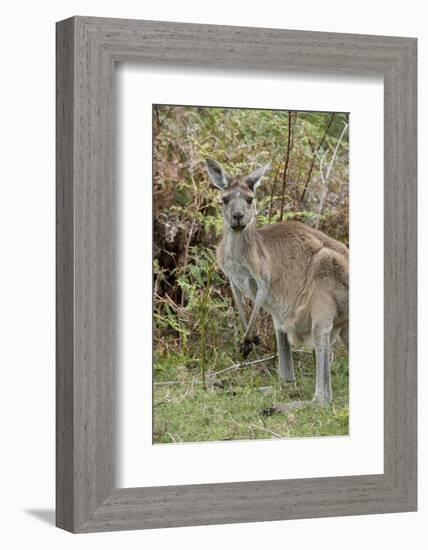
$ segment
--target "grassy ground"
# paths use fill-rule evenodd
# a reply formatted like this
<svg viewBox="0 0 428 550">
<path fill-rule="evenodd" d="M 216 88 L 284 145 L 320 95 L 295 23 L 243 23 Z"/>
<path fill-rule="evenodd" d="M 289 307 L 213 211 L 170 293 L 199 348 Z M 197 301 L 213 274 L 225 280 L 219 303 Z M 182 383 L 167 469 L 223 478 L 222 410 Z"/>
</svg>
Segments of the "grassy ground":
<svg viewBox="0 0 428 550">
<path fill-rule="evenodd" d="M 347 435 L 349 427 L 348 388 L 348 359 L 343 349 L 339 346 L 334 352 L 332 371 L 333 403 L 324 408 L 307 406 L 291 412 L 269 414 L 274 406 L 295 400 L 310 400 L 313 396 L 315 381 L 315 368 L 312 353 L 298 352 L 294 354 L 296 382 L 282 388 L 278 382 L 276 372 L 276 362 L 271 361 L 234 370 L 208 377 L 209 382 L 207 390 L 202 389 L 198 365 L 182 357 L 171 355 L 155 362 L 154 411 L 154 443 L 191 442 L 321 436 Z M 178 384 L 161 384 L 168 381 L 178 381 Z"/>
</svg>

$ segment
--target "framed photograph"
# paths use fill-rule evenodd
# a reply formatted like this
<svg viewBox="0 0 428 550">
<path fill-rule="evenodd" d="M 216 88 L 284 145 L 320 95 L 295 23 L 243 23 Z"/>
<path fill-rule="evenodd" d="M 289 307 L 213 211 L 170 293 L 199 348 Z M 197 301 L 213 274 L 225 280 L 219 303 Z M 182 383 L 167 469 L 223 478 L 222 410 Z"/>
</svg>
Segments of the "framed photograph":
<svg viewBox="0 0 428 550">
<path fill-rule="evenodd" d="M 416 39 L 82 17 L 74 17 L 57 23 L 57 525 L 71 533 L 412 511 L 417 508 L 416 273 Z"/>
</svg>

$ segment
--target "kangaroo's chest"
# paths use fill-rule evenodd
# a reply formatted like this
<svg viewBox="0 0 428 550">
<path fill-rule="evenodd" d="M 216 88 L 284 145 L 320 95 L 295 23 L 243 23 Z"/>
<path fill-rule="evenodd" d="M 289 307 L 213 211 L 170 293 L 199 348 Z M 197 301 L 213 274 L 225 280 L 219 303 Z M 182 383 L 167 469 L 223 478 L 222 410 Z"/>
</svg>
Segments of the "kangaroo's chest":
<svg viewBox="0 0 428 550">
<path fill-rule="evenodd" d="M 233 284 L 245 295 L 254 300 L 257 292 L 257 283 L 249 268 L 241 261 L 229 257 L 224 259 L 223 270 L 226 275 Z"/>
</svg>

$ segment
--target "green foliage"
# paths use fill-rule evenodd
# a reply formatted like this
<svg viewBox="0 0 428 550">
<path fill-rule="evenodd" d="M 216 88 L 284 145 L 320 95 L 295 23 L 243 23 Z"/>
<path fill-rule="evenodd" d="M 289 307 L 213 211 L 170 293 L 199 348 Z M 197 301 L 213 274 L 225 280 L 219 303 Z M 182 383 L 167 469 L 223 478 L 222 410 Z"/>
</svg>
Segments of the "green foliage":
<svg viewBox="0 0 428 550">
<path fill-rule="evenodd" d="M 195 246 L 190 249 L 187 263 L 175 269 L 174 273 L 176 282 L 181 291 L 181 305 L 171 306 L 171 300 L 158 298 L 155 302 L 154 316 L 155 320 L 155 354 L 162 357 L 165 334 L 163 329 L 168 328 L 174 331 L 173 339 L 177 345 L 178 351 L 185 348 L 192 361 L 199 361 L 203 374 L 206 370 L 206 360 L 215 365 L 218 357 L 219 342 L 234 332 L 231 322 L 235 316 L 229 294 L 223 294 L 224 280 L 217 268 L 213 250 Z M 158 269 L 157 276 L 162 275 Z M 171 351 L 166 348 L 167 354 Z"/>
</svg>

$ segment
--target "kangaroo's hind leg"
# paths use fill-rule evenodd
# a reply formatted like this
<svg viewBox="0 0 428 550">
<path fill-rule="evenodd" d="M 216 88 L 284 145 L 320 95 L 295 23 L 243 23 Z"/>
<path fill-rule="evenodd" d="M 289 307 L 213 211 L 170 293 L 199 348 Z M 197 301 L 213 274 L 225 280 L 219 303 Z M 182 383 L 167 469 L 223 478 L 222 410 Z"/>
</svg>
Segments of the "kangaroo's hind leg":
<svg viewBox="0 0 428 550">
<path fill-rule="evenodd" d="M 278 355 L 278 374 L 281 381 L 295 382 L 295 377 L 291 347 L 286 334 L 283 330 L 276 329 L 276 336 Z"/>
<path fill-rule="evenodd" d="M 312 337 L 314 344 L 316 359 L 316 383 L 314 401 L 322 405 L 331 403 L 332 399 L 331 374 L 330 361 L 330 340 L 336 308 L 333 298 L 326 293 L 321 293 L 314 302 L 312 309 Z"/>
<path fill-rule="evenodd" d="M 316 359 L 316 383 L 314 400 L 320 404 L 329 404 L 332 399 L 331 374 L 329 352 L 330 354 L 330 335 L 331 329 L 316 326 L 314 330 L 314 335 Z"/>
</svg>

